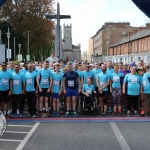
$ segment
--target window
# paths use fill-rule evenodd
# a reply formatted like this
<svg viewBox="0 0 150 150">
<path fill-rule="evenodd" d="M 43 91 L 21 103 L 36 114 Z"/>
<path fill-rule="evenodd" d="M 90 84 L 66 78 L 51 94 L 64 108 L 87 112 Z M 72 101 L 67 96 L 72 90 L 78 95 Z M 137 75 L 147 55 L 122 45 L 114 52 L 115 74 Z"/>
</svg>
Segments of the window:
<svg viewBox="0 0 150 150">
<path fill-rule="evenodd" d="M 127 57 L 125 57 L 125 62 L 127 62 Z"/>
<path fill-rule="evenodd" d="M 133 61 L 133 57 L 131 57 L 131 63 Z"/>
<path fill-rule="evenodd" d="M 120 58 L 121 63 L 122 62 L 122 58 Z"/>
<path fill-rule="evenodd" d="M 142 60 L 141 59 L 141 57 L 138 57 L 138 61 Z"/>
</svg>

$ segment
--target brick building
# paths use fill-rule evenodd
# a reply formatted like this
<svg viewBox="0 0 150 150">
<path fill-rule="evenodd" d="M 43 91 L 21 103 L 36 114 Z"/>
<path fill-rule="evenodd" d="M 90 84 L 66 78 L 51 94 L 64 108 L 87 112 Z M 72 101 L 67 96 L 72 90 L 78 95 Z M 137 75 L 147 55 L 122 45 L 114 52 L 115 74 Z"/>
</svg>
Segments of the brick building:
<svg viewBox="0 0 150 150">
<path fill-rule="evenodd" d="M 90 38 L 88 44 L 88 55 L 87 60 L 90 61 L 88 62 L 93 61 L 92 59 L 93 51 L 93 38 Z"/>
<path fill-rule="evenodd" d="M 120 22 L 116 23 L 112 22 L 107 22 L 102 26 L 92 38 L 93 40 L 93 51 L 92 60 L 95 62 L 103 62 L 107 61 L 108 51 L 110 46 L 117 42 L 121 39 L 123 34 L 127 31 L 131 31 L 137 29 L 137 27 L 132 27 L 129 22 Z M 90 43 L 90 40 L 89 41 Z"/>
<path fill-rule="evenodd" d="M 147 24 L 146 27 L 141 27 L 137 29 L 130 32 L 126 32 L 123 39 L 120 41 L 111 46 L 109 50 L 109 56 L 108 58 L 114 62 L 121 62 L 119 61 L 126 62 L 130 62 L 135 61 L 136 63 L 141 60 L 144 60 L 145 63 L 150 62 L 150 24 Z"/>
</svg>

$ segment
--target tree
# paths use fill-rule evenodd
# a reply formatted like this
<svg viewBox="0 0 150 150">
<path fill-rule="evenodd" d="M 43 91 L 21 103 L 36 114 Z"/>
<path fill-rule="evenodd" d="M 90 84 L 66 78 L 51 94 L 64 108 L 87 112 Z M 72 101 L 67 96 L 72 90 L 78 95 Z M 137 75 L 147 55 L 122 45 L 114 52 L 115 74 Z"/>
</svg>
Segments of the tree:
<svg viewBox="0 0 150 150">
<path fill-rule="evenodd" d="M 23 45 L 21 47 L 24 57 L 27 53 L 27 47 L 28 43 L 27 41 L 28 35 L 28 31 L 30 31 L 30 55 L 32 55 L 36 56 L 39 50 L 41 50 L 41 46 L 44 47 L 49 47 L 49 43 L 53 42 L 54 37 L 53 32 L 54 26 L 54 22 L 53 22 L 45 17 L 48 14 L 53 14 L 54 11 L 53 6 L 54 0 L 9 0 L 3 8 L 2 19 L 9 22 L 14 29 L 16 31 L 21 34 L 26 39 L 21 39 L 23 40 L 19 43 Z"/>
</svg>

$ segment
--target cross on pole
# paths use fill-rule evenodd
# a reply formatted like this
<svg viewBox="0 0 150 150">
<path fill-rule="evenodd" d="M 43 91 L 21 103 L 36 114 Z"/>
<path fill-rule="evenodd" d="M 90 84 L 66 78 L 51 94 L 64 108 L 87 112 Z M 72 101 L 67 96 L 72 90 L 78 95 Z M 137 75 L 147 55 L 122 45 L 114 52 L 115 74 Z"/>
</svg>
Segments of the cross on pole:
<svg viewBox="0 0 150 150">
<path fill-rule="evenodd" d="M 59 60 L 62 59 L 62 53 L 61 49 L 62 45 L 62 38 L 60 32 L 61 34 L 60 19 L 68 19 L 72 17 L 69 15 L 60 15 L 60 7 L 58 2 L 57 5 L 57 14 L 55 15 L 46 15 L 46 18 L 51 19 L 56 19 L 57 21 L 56 30 L 55 34 L 56 32 L 55 37 L 55 53 L 56 57 L 59 57 Z"/>
</svg>

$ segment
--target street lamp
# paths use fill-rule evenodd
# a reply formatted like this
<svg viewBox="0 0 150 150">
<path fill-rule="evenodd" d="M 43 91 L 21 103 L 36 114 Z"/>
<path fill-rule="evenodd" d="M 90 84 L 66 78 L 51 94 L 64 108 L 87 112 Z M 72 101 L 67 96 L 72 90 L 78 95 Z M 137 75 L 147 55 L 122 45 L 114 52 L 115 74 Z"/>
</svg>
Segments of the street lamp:
<svg viewBox="0 0 150 150">
<path fill-rule="evenodd" d="M 31 31 L 28 31 L 28 56 L 29 54 L 29 32 Z"/>
<path fill-rule="evenodd" d="M 19 48 L 19 62 L 21 60 L 20 57 L 20 52 L 21 44 L 18 44 Z"/>
<path fill-rule="evenodd" d="M 5 34 L 7 34 L 8 42 L 8 48 L 7 52 L 8 54 L 8 64 L 9 62 L 9 56 L 10 58 L 9 53 L 9 41 L 11 32 L 10 34 L 9 30 L 9 26 L 8 28 L 8 33 Z"/>
</svg>

